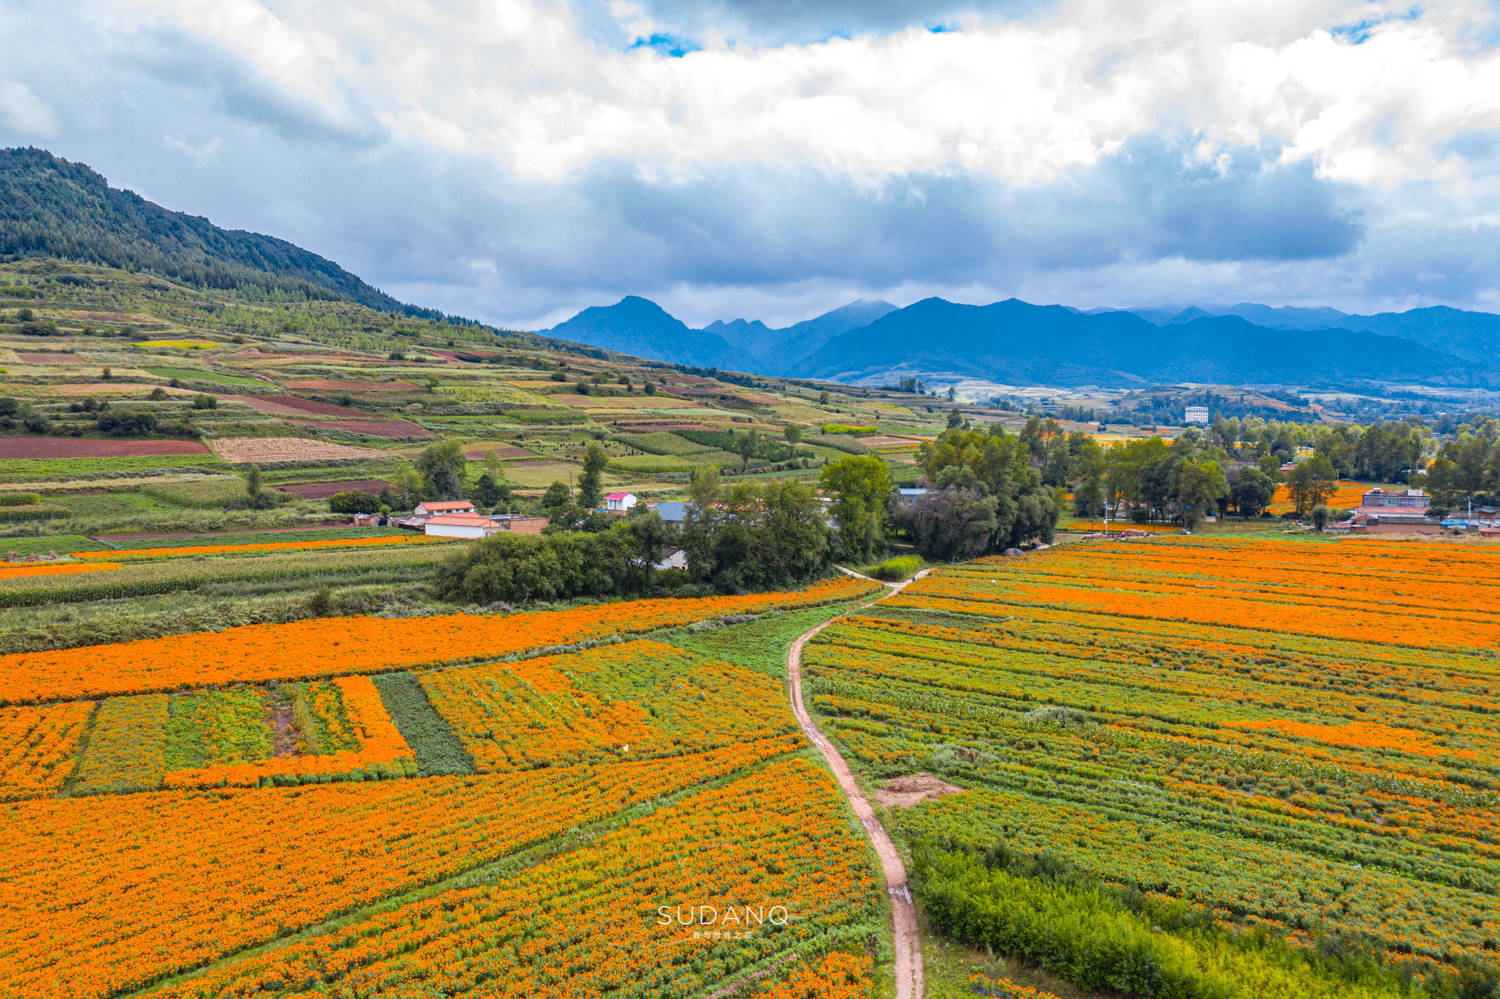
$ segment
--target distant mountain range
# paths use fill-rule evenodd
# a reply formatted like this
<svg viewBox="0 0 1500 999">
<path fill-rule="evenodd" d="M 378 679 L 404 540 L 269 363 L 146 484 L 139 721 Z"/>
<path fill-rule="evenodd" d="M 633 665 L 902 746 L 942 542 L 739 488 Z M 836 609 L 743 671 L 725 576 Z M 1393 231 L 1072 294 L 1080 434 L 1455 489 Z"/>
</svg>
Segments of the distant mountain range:
<svg viewBox="0 0 1500 999">
<path fill-rule="evenodd" d="M 904 376 L 970 378 L 1007 384 L 1131 386 L 1168 382 L 1292 385 L 1335 382 L 1409 382 L 1453 386 L 1500 386 L 1500 316 L 1441 307 L 1360 317 L 1330 309 L 1278 308 L 1252 304 L 1156 310 L 1078 310 L 1062 306 L 1039 306 L 1013 299 L 978 307 L 931 297 L 900 309 L 886 302 L 857 302 L 782 330 L 742 318 L 693 330 L 649 300 L 631 296 L 614 305 L 588 309 L 544 334 L 658 360 L 766 374 L 871 383 L 892 382 Z"/>
<path fill-rule="evenodd" d="M 1441 307 L 1358 316 L 1324 308 L 1276 308 L 1255 304 L 1140 310 L 1082 310 L 1010 300 L 976 307 L 932 297 L 900 309 L 888 302 L 861 300 L 782 329 L 742 317 L 693 330 L 648 299 L 630 296 L 613 305 L 590 308 L 544 333 L 555 338 L 661 361 L 764 374 L 878 383 L 913 375 L 929 380 L 967 378 L 1010 384 L 1130 386 L 1182 382 L 1270 385 L 1412 382 L 1434 385 L 1500 387 L 1500 316 Z M 0 149 L 0 259 L 43 255 L 147 272 L 201 287 L 250 289 L 276 296 L 346 299 L 386 311 L 441 318 L 437 311 L 402 304 L 324 257 L 268 235 L 218 228 L 205 219 L 175 212 L 108 184 L 97 172 L 39 149 Z"/>
</svg>

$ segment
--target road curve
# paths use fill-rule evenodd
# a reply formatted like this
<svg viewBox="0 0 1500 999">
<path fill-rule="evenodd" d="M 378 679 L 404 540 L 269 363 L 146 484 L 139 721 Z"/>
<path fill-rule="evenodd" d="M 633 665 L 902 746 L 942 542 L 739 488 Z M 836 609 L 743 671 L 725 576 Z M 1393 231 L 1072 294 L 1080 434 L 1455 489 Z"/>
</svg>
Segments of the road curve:
<svg viewBox="0 0 1500 999">
<path fill-rule="evenodd" d="M 833 622 L 835 618 L 824 622 L 798 637 L 789 650 L 787 658 L 790 703 L 794 714 L 805 735 L 821 753 L 835 777 L 837 784 L 863 826 L 878 856 L 892 904 L 894 932 L 896 999 L 921 999 L 923 992 L 923 965 L 920 933 L 905 866 L 891 839 L 855 780 L 844 758 L 815 725 L 803 704 L 801 674 L 802 651 L 808 641 Z M 893 595 L 906 586 L 910 580 L 888 585 Z M 843 569 L 851 575 L 861 575 Z"/>
</svg>

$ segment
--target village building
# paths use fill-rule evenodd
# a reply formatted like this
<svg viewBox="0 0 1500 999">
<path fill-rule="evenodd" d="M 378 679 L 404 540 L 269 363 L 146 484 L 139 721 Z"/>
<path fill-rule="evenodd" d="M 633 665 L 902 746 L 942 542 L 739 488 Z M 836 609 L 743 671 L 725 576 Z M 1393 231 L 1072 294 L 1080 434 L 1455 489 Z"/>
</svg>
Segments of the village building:
<svg viewBox="0 0 1500 999">
<path fill-rule="evenodd" d="M 605 508 L 607 512 L 616 513 L 625 513 L 637 504 L 638 500 L 635 494 L 627 492 L 616 492 L 605 495 Z"/>
<path fill-rule="evenodd" d="M 505 524 L 497 518 L 484 516 L 473 512 L 463 513 L 441 513 L 427 518 L 423 525 L 423 531 L 426 536 L 466 539 L 481 539 L 506 529 Z"/>
<path fill-rule="evenodd" d="M 663 557 L 653 564 L 653 568 L 660 571 L 675 570 L 686 570 L 688 566 L 686 553 L 680 548 L 668 547 L 663 550 Z"/>
<path fill-rule="evenodd" d="M 664 523 L 681 525 L 685 522 L 688 504 L 681 501 L 664 501 L 651 508 L 661 519 Z"/>
<path fill-rule="evenodd" d="M 477 510 L 472 502 L 467 500 L 454 500 L 450 501 L 425 501 L 417 504 L 413 511 L 413 517 L 429 517 L 444 514 L 476 514 Z"/>
</svg>

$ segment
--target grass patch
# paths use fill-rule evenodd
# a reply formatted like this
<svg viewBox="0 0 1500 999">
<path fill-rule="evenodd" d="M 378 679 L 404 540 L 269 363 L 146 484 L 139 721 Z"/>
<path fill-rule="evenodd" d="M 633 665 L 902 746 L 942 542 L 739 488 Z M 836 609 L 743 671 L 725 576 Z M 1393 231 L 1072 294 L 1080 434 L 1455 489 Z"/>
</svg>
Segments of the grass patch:
<svg viewBox="0 0 1500 999">
<path fill-rule="evenodd" d="M 784 677 L 787 652 L 797 637 L 821 623 L 845 612 L 853 604 L 840 604 L 785 611 L 768 612 L 748 621 L 726 624 L 707 622 L 677 631 L 666 638 L 669 643 L 706 657 L 736 664 L 779 679 Z"/>
<path fill-rule="evenodd" d="M 275 385 L 253 377 L 227 374 L 199 369 L 171 367 L 149 367 L 142 370 L 163 378 L 214 383 L 234 387 L 276 388 Z"/>
<path fill-rule="evenodd" d="M 56 552 L 60 554 L 79 551 L 94 551 L 105 550 L 111 547 L 81 535 L 55 535 L 43 537 L 0 538 L 0 558 L 12 553 L 21 556 Z"/>
<path fill-rule="evenodd" d="M 432 705 L 418 678 L 410 672 L 392 672 L 370 676 L 393 722 L 416 756 L 419 775 L 474 774 L 474 763 L 462 743 Z"/>
<path fill-rule="evenodd" d="M 138 455 L 102 457 L 40 459 L 0 459 L 0 478 L 17 479 L 52 477 L 95 476 L 117 472 L 139 472 L 165 468 L 209 467 L 220 463 L 212 453 L 167 455 Z"/>
</svg>

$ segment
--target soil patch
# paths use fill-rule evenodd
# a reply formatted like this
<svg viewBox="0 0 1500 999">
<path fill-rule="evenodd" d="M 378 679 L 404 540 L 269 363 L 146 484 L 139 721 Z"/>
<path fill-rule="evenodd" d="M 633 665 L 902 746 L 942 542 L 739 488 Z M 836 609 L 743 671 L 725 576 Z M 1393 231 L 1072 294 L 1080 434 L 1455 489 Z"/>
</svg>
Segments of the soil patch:
<svg viewBox="0 0 1500 999">
<path fill-rule="evenodd" d="M 272 732 L 273 756 L 277 758 L 286 758 L 300 755 L 301 732 L 297 727 L 293 705 L 285 700 L 272 700 L 267 705 L 267 719 Z"/>
<path fill-rule="evenodd" d="M 0 437 L 0 459 L 80 458 L 190 454 L 207 454 L 209 449 L 197 441 L 183 440 L 118 440 L 108 439 L 40 437 Z"/>
<path fill-rule="evenodd" d="M 22 362 L 36 364 L 79 364 L 86 363 L 83 357 L 73 353 L 27 352 L 17 352 L 17 356 Z"/>
<path fill-rule="evenodd" d="M 964 789 L 948 783 L 929 773 L 919 772 L 913 775 L 890 779 L 873 791 L 875 802 L 884 807 L 908 808 L 926 800 L 931 800 L 954 794 L 961 793 Z"/>
<path fill-rule="evenodd" d="M 274 415 L 306 416 L 311 415 L 353 418 L 371 417 L 377 415 L 348 407 L 304 399 L 288 395 L 260 396 L 240 396 L 226 397 L 246 404 L 257 411 Z"/>
</svg>

